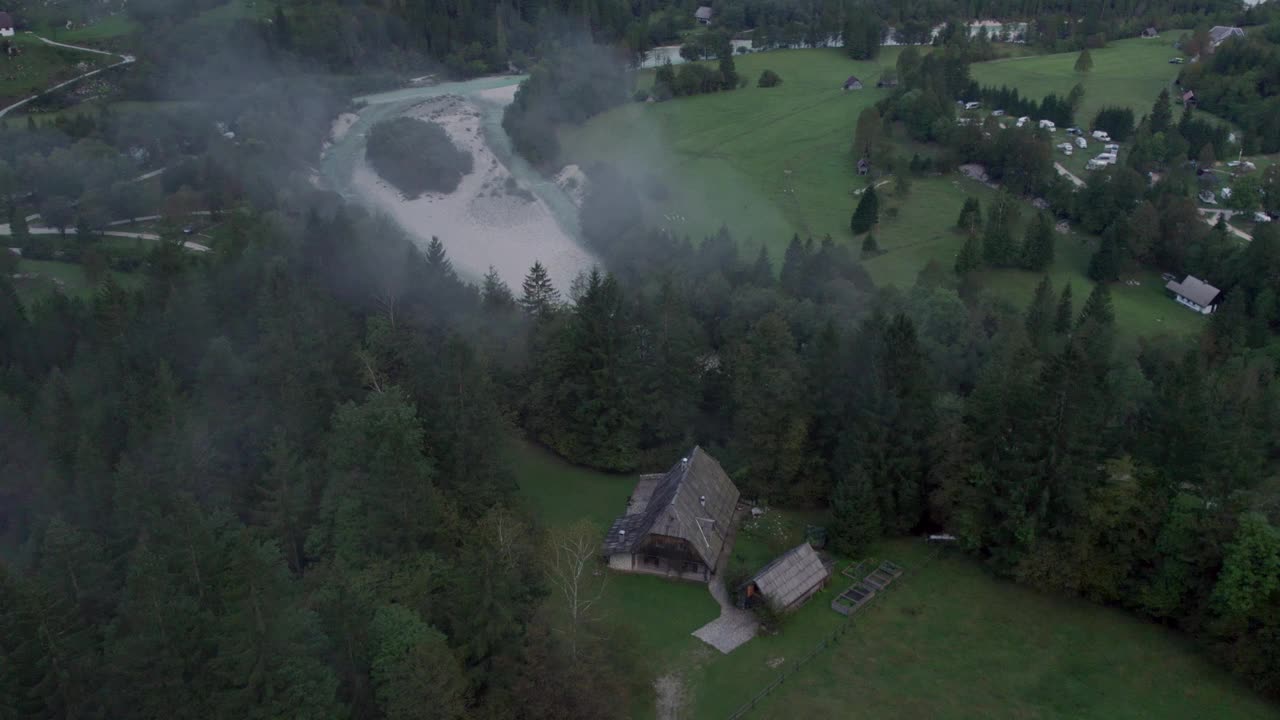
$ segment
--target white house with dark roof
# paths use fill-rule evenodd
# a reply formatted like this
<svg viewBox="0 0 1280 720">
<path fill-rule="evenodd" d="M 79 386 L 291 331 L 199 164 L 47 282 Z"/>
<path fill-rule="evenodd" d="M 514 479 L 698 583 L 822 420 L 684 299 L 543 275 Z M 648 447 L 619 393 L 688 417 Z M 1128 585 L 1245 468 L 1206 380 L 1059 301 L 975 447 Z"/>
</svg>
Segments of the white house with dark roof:
<svg viewBox="0 0 1280 720">
<path fill-rule="evenodd" d="M 696 445 L 688 456 L 683 458 L 664 474 L 641 476 L 627 506 L 626 514 L 616 519 L 607 532 L 603 545 L 603 553 L 611 569 L 662 575 L 675 578 L 706 582 L 719 571 L 732 546 L 734 517 L 740 493 L 715 459 Z"/>
<path fill-rule="evenodd" d="M 695 13 L 695 18 L 698 23 L 702 25 L 709 25 L 712 20 L 713 12 L 711 6 L 699 6 Z"/>
<path fill-rule="evenodd" d="M 1178 303 L 1195 311 L 1202 314 L 1211 314 L 1216 308 L 1221 294 L 1219 289 L 1193 276 L 1188 275 L 1180 282 L 1170 279 L 1165 288 L 1170 291 Z"/>
<path fill-rule="evenodd" d="M 12 37 L 15 33 L 15 22 L 11 14 L 0 10 L 0 37 Z"/>
</svg>

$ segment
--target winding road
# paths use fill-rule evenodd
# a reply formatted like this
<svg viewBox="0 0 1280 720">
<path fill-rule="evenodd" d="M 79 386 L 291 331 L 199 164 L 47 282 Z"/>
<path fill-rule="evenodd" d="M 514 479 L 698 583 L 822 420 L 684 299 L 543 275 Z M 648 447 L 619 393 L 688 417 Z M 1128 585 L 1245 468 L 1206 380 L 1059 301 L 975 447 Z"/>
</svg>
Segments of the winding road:
<svg viewBox="0 0 1280 720">
<path fill-rule="evenodd" d="M 44 89 L 43 91 L 0 109 L 0 117 L 4 117 L 8 113 L 25 105 L 45 95 L 110 69 L 135 62 L 136 58 L 129 54 L 119 54 L 96 49 L 53 41 L 37 35 L 36 38 L 47 45 L 85 52 L 121 58 L 119 62 L 88 72 Z"/>
</svg>

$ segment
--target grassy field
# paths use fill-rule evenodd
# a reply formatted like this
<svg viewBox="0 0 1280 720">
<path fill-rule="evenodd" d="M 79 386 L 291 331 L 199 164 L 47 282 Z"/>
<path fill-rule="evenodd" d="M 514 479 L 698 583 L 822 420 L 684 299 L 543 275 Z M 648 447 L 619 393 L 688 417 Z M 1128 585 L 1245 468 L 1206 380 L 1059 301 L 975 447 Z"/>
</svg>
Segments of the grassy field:
<svg viewBox="0 0 1280 720">
<path fill-rule="evenodd" d="M 69 31 L 61 26 L 51 26 L 40 28 L 37 32 L 53 40 L 72 44 L 85 43 L 91 43 L 113 39 L 133 34 L 141 29 L 140 25 L 121 12 L 81 27 L 77 27 Z"/>
<path fill-rule="evenodd" d="M 0 58 L 0 105 L 31 95 L 37 91 L 105 64 L 110 59 L 102 55 L 53 47 L 45 44 L 31 36 L 19 35 L 11 39 L 20 49 L 20 55 L 12 58 Z"/>
<path fill-rule="evenodd" d="M 1078 55 L 1074 53 L 1043 55 L 973 64 L 971 68 L 971 76 L 982 85 L 1016 87 L 1022 95 L 1038 99 L 1051 92 L 1065 97 L 1077 82 L 1085 87 L 1085 95 L 1076 119 L 1083 128 L 1101 107 L 1109 105 L 1132 107 L 1137 118 L 1148 112 L 1161 89 L 1169 87 L 1182 66 L 1169 64 L 1168 60 L 1179 53 L 1171 47 L 1177 33 L 1167 31 L 1160 39 L 1133 39 L 1114 41 L 1105 48 L 1091 50 L 1094 67 L 1089 73 L 1076 73 L 1073 68 Z"/>
<path fill-rule="evenodd" d="M 989 576 L 982 567 L 959 553 L 928 560 L 933 549 L 912 539 L 881 543 L 871 556 L 896 561 L 908 574 L 875 605 L 856 616 L 856 625 L 769 696 L 750 717 L 1023 718 L 1212 718 L 1225 720 L 1280 717 L 1280 713 L 1203 659 L 1177 635 L 1119 612 L 1078 601 L 1051 597 Z M 610 573 L 604 613 L 608 627 L 637 640 L 636 650 L 648 677 L 676 673 L 683 681 L 685 717 L 724 718 L 841 626 L 843 618 L 829 609 L 830 599 L 847 584 L 840 576 L 773 635 L 758 637 L 726 657 L 689 635 L 719 613 L 704 586 L 649 577 Z M 563 524 L 584 517 L 603 527 L 622 510 L 634 480 L 571 467 L 533 445 L 517 441 L 508 449 L 522 494 L 547 524 Z M 802 540 L 805 523 L 821 521 L 815 515 L 774 510 L 757 527 L 741 529 L 732 562 L 757 567 Z M 632 711 L 635 718 L 653 717 L 653 697 L 644 697 Z"/>
<path fill-rule="evenodd" d="M 799 50 L 752 54 L 736 58 L 738 72 L 753 82 L 749 87 L 730 92 L 657 103 L 624 105 L 562 134 L 563 160 L 585 166 L 605 160 L 628 172 L 641 189 L 649 222 L 697 240 L 726 225 L 750 255 L 763 243 L 778 262 L 793 233 L 853 242 L 847 223 L 866 181 L 855 174 L 850 147 L 857 114 L 887 94 L 874 88 L 846 93 L 839 86 L 852 73 L 870 84 L 897 61 L 898 48 L 886 48 L 877 62 L 853 62 L 836 50 Z M 963 241 L 952 229 L 966 195 L 988 203 L 995 193 L 984 185 L 956 176 L 915 179 L 908 197 L 893 197 L 890 186 L 881 188 L 882 221 L 876 232 L 883 253 L 865 263 L 877 284 L 908 287 L 931 259 L 950 269 Z M 1121 41 L 1094 53 L 1095 69 L 1089 76 L 1086 102 L 1111 103 L 1140 92 L 1145 108 L 1177 69 L 1166 63 L 1169 49 L 1160 42 Z M 1113 288 L 1118 319 L 1127 334 L 1188 333 L 1202 327 L 1202 317 L 1183 312 L 1165 296 L 1155 273 L 1138 275 L 1139 286 L 1116 284 Z M 1058 259 L 1050 271 L 1056 283 L 1070 282 L 1081 300 L 1093 288 L 1085 273 L 1095 239 L 1060 237 Z M 1020 271 L 993 271 L 981 275 L 987 288 L 1019 305 L 1026 303 L 1040 276 Z M 974 65 L 975 76 L 996 66 L 1010 78 L 1022 71 L 1028 79 L 1065 61 L 1069 70 L 1075 56 L 1038 56 Z M 754 80 L 767 67 L 783 77 L 783 85 L 768 89 L 754 88 Z M 1116 78 L 1126 68 L 1144 58 L 1152 73 L 1133 79 Z M 897 206 L 896 218 L 882 209 Z M 641 86 L 652 81 L 643 73 Z"/>
<path fill-rule="evenodd" d="M 85 276 L 82 266 L 78 264 L 54 261 L 24 259 L 19 262 L 15 273 L 39 275 L 35 278 L 25 278 L 14 281 L 15 288 L 21 300 L 27 305 L 53 292 L 61 292 L 70 296 L 90 299 L 95 289 Z M 111 271 L 112 276 L 121 286 L 129 288 L 137 287 L 141 282 L 140 275 Z"/>
</svg>

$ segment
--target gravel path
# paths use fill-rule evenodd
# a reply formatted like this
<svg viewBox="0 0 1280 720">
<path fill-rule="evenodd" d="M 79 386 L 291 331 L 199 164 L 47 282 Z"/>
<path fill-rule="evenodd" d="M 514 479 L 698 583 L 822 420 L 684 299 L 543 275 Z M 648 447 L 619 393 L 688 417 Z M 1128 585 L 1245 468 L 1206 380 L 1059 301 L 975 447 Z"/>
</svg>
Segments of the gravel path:
<svg viewBox="0 0 1280 720">
<path fill-rule="evenodd" d="M 735 607 L 721 578 L 717 577 L 708 584 L 712 595 L 720 605 L 721 612 L 719 617 L 695 631 L 692 634 L 726 655 L 754 637 L 758 629 L 758 623 L 753 613 Z"/>
</svg>

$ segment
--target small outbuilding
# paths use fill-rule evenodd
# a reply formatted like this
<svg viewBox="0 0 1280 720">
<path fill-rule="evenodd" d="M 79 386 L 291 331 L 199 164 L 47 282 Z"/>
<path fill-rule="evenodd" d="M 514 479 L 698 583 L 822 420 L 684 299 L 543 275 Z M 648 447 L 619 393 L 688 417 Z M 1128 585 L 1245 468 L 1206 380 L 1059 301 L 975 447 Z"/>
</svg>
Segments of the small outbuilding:
<svg viewBox="0 0 1280 720">
<path fill-rule="evenodd" d="M 713 13 L 711 6 L 699 6 L 695 13 L 695 19 L 698 24 L 705 25 L 711 24 Z"/>
<path fill-rule="evenodd" d="M 739 593 L 745 607 L 766 603 L 777 612 L 788 612 L 797 609 L 825 586 L 830 576 L 830 572 L 810 544 L 805 542 L 773 560 L 742 586 Z"/>
<path fill-rule="evenodd" d="M 1188 275 L 1180 282 L 1171 279 L 1166 285 L 1166 289 L 1170 291 L 1177 302 L 1201 314 L 1210 314 L 1216 309 L 1221 293 L 1219 289 L 1193 276 Z"/>
<path fill-rule="evenodd" d="M 0 37 L 12 37 L 15 33 L 15 25 L 13 17 L 8 12 L 0 11 Z"/>
<path fill-rule="evenodd" d="M 863 82 L 855 76 L 849 76 L 842 86 L 844 91 L 855 90 L 859 90 L 863 89 Z"/>
<path fill-rule="evenodd" d="M 870 170 L 870 162 L 865 158 L 860 158 L 857 162 L 856 167 L 858 176 L 864 176 L 868 174 Z"/>
<path fill-rule="evenodd" d="M 1195 107 L 1198 102 L 1194 91 L 1188 90 L 1182 94 L 1181 99 L 1182 103 L 1186 106 Z"/>
<path fill-rule="evenodd" d="M 733 527 L 739 492 L 717 461 L 696 445 L 688 456 L 679 460 L 667 473 L 641 476 L 624 515 L 615 520 L 606 534 L 602 550 L 610 568 L 622 571 L 656 574 L 674 578 L 706 582 L 721 569 L 723 558 L 731 548 Z"/>
<path fill-rule="evenodd" d="M 1149 39 L 1153 38 L 1157 38 L 1159 33 L 1155 27 L 1148 27 L 1143 30 L 1141 37 Z"/>
</svg>

